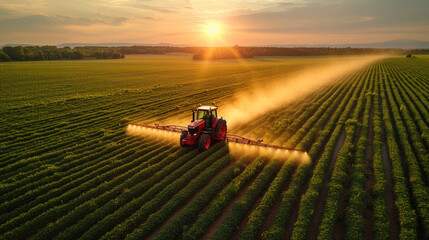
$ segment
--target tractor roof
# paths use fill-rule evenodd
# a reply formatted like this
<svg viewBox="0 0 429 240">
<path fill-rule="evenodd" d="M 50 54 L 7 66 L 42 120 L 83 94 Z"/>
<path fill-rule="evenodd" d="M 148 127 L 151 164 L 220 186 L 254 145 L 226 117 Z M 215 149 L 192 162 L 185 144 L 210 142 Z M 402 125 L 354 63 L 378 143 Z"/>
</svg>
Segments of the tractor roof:
<svg viewBox="0 0 429 240">
<path fill-rule="evenodd" d="M 215 106 L 201 106 L 196 109 L 201 110 L 208 111 L 211 110 L 215 110 L 218 108 Z"/>
</svg>

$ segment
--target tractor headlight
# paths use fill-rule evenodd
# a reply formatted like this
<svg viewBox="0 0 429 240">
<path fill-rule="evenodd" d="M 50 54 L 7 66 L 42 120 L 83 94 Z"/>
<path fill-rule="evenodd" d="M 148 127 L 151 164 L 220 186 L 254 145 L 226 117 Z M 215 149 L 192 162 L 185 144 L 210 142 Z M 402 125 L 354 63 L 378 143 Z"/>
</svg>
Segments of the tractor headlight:
<svg viewBox="0 0 429 240">
<path fill-rule="evenodd" d="M 190 132 L 191 136 L 195 136 L 197 135 L 199 126 L 189 126 L 188 128 L 189 130 L 189 134 Z"/>
</svg>

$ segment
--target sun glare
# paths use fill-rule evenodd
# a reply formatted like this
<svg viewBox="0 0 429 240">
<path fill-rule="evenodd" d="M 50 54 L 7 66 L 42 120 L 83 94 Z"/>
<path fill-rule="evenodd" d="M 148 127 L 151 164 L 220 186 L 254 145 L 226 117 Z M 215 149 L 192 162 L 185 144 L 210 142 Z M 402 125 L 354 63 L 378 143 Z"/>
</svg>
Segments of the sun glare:
<svg viewBox="0 0 429 240">
<path fill-rule="evenodd" d="M 213 36 L 219 36 L 221 34 L 222 28 L 221 30 L 221 25 L 218 23 L 209 23 L 205 25 L 205 31 L 208 35 Z"/>
</svg>

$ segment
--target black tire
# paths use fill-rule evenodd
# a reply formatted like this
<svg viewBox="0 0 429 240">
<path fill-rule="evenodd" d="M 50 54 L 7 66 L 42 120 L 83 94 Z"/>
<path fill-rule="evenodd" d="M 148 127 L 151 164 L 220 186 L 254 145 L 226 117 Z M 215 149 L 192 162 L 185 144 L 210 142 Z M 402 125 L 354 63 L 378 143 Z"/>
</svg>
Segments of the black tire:
<svg viewBox="0 0 429 240">
<path fill-rule="evenodd" d="M 215 132 L 218 133 L 220 132 L 221 126 L 223 124 L 225 124 L 225 136 L 227 133 L 227 124 L 226 120 L 220 119 L 217 123 L 215 128 Z"/>
<path fill-rule="evenodd" d="M 180 145 L 181 147 L 185 147 L 185 144 L 182 143 L 182 140 L 187 136 L 188 132 L 189 131 L 182 131 L 182 133 L 180 137 Z"/>
<path fill-rule="evenodd" d="M 208 149 L 211 146 L 212 142 L 211 136 L 209 134 L 205 134 L 203 132 L 198 140 L 198 147 L 200 151 L 204 151 Z M 208 140 L 208 144 L 207 142 Z"/>
</svg>

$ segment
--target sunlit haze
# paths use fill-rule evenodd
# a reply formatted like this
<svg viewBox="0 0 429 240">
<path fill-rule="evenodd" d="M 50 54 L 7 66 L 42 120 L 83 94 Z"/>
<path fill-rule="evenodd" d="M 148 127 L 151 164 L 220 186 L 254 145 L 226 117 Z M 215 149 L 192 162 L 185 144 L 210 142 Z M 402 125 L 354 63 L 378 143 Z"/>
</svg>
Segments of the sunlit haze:
<svg viewBox="0 0 429 240">
<path fill-rule="evenodd" d="M 271 0 L 267 1 L 257 0 L 222 0 L 216 1 L 194 0 L 169 0 L 161 1 L 143 0 L 98 0 L 88 1 L 78 0 L 74 1 L 56 0 L 0 0 L 0 44 L 12 43 L 17 44 L 103 43 L 164 43 L 198 45 L 235 45 L 320 44 L 362 43 L 402 39 L 429 40 L 429 1 L 425 0 L 402 1 L 404 0 L 329 0 L 325 1 L 303 0 Z"/>
<path fill-rule="evenodd" d="M 210 36 L 219 36 L 221 34 L 222 28 L 220 24 L 218 23 L 209 23 L 204 26 L 207 34 Z"/>
</svg>

